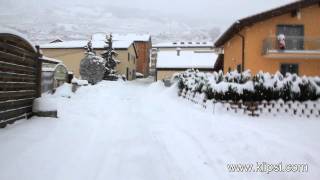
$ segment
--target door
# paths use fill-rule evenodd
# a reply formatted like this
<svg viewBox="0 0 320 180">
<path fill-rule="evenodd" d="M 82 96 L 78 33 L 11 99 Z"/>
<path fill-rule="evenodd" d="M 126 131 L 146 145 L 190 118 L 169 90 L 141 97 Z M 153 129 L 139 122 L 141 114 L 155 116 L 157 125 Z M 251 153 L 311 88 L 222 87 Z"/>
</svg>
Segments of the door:
<svg viewBox="0 0 320 180">
<path fill-rule="evenodd" d="M 126 68 L 126 79 L 129 80 L 129 68 Z"/>
<path fill-rule="evenodd" d="M 277 35 L 284 34 L 286 38 L 286 50 L 303 50 L 304 48 L 304 26 L 302 25 L 278 25 L 277 28 Z"/>
</svg>

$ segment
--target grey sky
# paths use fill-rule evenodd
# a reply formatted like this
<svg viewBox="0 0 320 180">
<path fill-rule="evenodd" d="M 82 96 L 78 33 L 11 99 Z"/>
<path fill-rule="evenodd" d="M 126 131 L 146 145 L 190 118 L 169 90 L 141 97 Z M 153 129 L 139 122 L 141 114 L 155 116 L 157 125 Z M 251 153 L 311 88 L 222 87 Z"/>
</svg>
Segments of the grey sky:
<svg viewBox="0 0 320 180">
<path fill-rule="evenodd" d="M 169 14 L 173 16 L 184 16 L 188 18 L 203 19 L 210 19 L 218 24 L 228 24 L 235 20 L 240 18 L 257 12 L 275 7 L 292 1 L 294 0 L 156 0 L 158 1 L 150 0 L 0 0 L 0 3 L 2 7 L 19 5 L 24 6 L 30 6 L 30 4 L 39 8 L 45 6 L 58 5 L 59 3 L 67 10 L 72 7 L 72 4 L 76 3 L 81 4 L 88 4 L 88 8 L 93 7 L 98 5 L 101 6 L 101 5 L 105 6 L 110 5 L 123 7 L 130 8 L 135 8 L 145 10 L 152 11 L 156 13 L 160 12 L 164 14 Z"/>
<path fill-rule="evenodd" d="M 181 39 L 190 40 L 215 39 L 217 35 L 229 26 L 237 19 L 241 18 L 285 4 L 294 0 L 156 0 L 158 1 L 150 0 L 0 0 L 0 26 L 6 26 L 27 34 L 33 39 L 37 41 L 48 41 L 57 37 L 62 37 L 65 39 L 72 39 L 85 38 L 95 32 L 104 31 L 126 33 L 132 32 L 137 33 L 149 33 L 157 36 L 158 40 L 176 40 Z"/>
</svg>

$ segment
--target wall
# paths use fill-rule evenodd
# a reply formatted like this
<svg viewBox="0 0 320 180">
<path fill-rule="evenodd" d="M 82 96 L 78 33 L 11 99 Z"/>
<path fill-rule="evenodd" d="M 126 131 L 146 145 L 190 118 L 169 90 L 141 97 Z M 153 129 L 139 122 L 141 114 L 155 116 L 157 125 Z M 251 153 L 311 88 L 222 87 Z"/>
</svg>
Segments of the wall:
<svg viewBox="0 0 320 180">
<path fill-rule="evenodd" d="M 147 42 L 135 42 L 135 44 L 137 51 L 138 58 L 137 65 L 136 70 L 137 68 L 137 72 L 144 74 L 144 75 L 146 78 L 149 74 L 149 68 L 150 56 L 151 42 L 149 41 Z"/>
<path fill-rule="evenodd" d="M 158 82 L 160 80 L 168 79 L 172 79 L 170 78 L 176 73 L 180 73 L 185 71 L 183 70 L 157 70 L 157 78 Z"/>
<path fill-rule="evenodd" d="M 242 62 L 242 40 L 239 36 L 235 35 L 230 41 L 226 43 L 224 50 L 224 68 L 223 68 L 225 73 L 229 71 L 229 69 L 233 70 L 237 69 L 237 65 L 241 64 Z M 239 33 L 242 34 L 242 32 Z"/>
<path fill-rule="evenodd" d="M 118 54 L 119 55 L 115 58 L 121 61 L 119 65 L 118 63 L 116 70 L 117 70 L 119 75 L 120 74 L 126 75 L 126 69 L 129 68 L 129 75 L 128 80 L 134 80 L 135 78 L 135 74 L 132 73 L 135 71 L 136 71 L 136 64 L 137 62 L 135 50 L 133 45 L 132 44 L 129 48 L 129 50 L 116 50 L 116 51 Z M 130 55 L 130 59 L 128 59 L 128 52 Z"/>
<path fill-rule="evenodd" d="M 43 55 L 49 57 L 59 59 L 63 61 L 63 64 L 65 64 L 69 71 L 73 72 L 76 77 L 80 77 L 80 71 L 79 73 L 80 63 L 81 61 L 84 57 L 85 50 L 83 49 L 42 49 Z"/>
<path fill-rule="evenodd" d="M 241 34 L 245 35 L 246 40 L 245 41 L 245 69 L 250 69 L 253 74 L 257 73 L 261 70 L 268 72 L 273 73 L 280 71 L 280 63 L 295 63 L 299 64 L 299 74 L 302 75 L 310 75 L 308 76 L 320 75 L 320 59 L 275 59 L 267 58 L 262 55 L 263 40 L 267 38 L 276 36 L 277 25 L 282 24 L 290 24 L 297 25 L 304 24 L 304 29 L 305 37 L 320 37 L 320 28 L 314 26 L 319 23 L 320 13 L 320 8 L 318 5 L 314 5 L 301 10 L 301 18 L 296 17 L 292 17 L 290 13 L 266 20 L 255 24 L 242 30 Z M 239 37 L 234 36 L 231 40 L 224 45 L 225 57 L 225 63 L 224 68 L 225 72 L 228 71 L 228 68 L 236 69 L 236 64 L 241 62 L 241 42 Z"/>
</svg>

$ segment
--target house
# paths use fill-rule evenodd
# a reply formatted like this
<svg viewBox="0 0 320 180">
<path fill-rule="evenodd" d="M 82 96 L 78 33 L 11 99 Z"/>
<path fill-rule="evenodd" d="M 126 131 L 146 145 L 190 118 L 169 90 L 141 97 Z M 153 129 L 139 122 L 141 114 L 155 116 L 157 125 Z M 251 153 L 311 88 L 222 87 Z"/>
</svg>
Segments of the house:
<svg viewBox="0 0 320 180">
<path fill-rule="evenodd" d="M 182 51 L 179 48 L 175 51 L 162 51 L 158 52 L 158 57 L 156 67 L 156 80 L 164 80 L 172 78 L 173 75 L 177 73 L 185 71 L 188 69 L 198 69 L 199 71 L 208 72 L 212 72 L 216 70 L 215 67 L 216 62 L 217 58 L 217 54 L 215 52 L 211 51 Z"/>
<path fill-rule="evenodd" d="M 165 42 L 154 44 L 153 44 L 151 52 L 151 56 L 150 71 L 152 75 L 155 74 L 157 61 L 158 53 L 158 52 L 167 51 L 176 51 L 178 47 L 179 49 L 180 47 L 181 51 L 214 51 L 218 52 L 218 49 L 214 48 L 214 43 L 212 42 L 203 42 L 197 41 L 199 42 L 187 41 L 181 41 L 179 42 Z"/>
<path fill-rule="evenodd" d="M 320 17 L 320 0 L 308 0 L 303 1 L 298 1 L 273 9 L 248 17 L 241 19 L 237 21 L 219 37 L 215 44 L 216 47 L 223 48 L 223 54 L 220 59 L 224 67 L 224 72 L 236 69 L 240 71 L 249 69 L 254 74 L 262 70 L 263 71 L 273 73 L 279 71 L 283 73 L 296 73 L 300 75 L 306 75 L 311 76 L 320 75 L 320 28 L 317 27 Z"/>
<path fill-rule="evenodd" d="M 152 44 L 151 40 L 151 36 L 148 34 L 112 34 L 115 41 L 130 41 L 134 42 L 134 43 L 137 53 L 136 72 L 139 74 L 143 74 L 144 78 L 145 77 L 149 76 L 150 51 Z M 96 33 L 92 35 L 92 39 L 100 40 L 104 40 L 106 37 L 107 33 Z"/>
<path fill-rule="evenodd" d="M 82 59 L 83 59 L 85 55 L 85 51 L 84 47 L 87 45 L 88 41 L 86 40 L 76 40 L 74 41 L 67 41 L 45 44 L 40 46 L 42 51 L 45 56 L 62 60 L 68 69 L 68 70 L 73 72 L 75 77 L 80 77 L 80 63 Z M 136 66 L 137 58 L 137 53 L 136 48 L 133 41 L 129 41 L 113 40 L 113 47 L 118 54 L 117 58 L 120 62 L 116 68 L 119 74 L 125 75 L 128 80 L 132 80 L 135 79 Z M 106 45 L 104 39 L 92 38 L 92 45 L 95 51 L 98 55 L 102 54 Z"/>
<path fill-rule="evenodd" d="M 139 73 L 143 74 L 145 78 L 146 77 L 149 76 L 150 66 L 150 55 L 152 44 L 152 42 L 151 35 L 147 34 L 123 34 L 114 34 L 114 39 L 117 40 L 130 40 L 134 42 L 137 52 L 137 56 L 136 71 Z"/>
<path fill-rule="evenodd" d="M 41 96 L 41 64 L 39 47 L 30 42 L 24 35 L 9 29 L 0 28 L 0 100 L 0 128 L 4 127 L 8 124 L 14 123 L 16 120 L 23 119 L 33 116 L 32 110 L 33 102 L 36 98 Z"/>
</svg>

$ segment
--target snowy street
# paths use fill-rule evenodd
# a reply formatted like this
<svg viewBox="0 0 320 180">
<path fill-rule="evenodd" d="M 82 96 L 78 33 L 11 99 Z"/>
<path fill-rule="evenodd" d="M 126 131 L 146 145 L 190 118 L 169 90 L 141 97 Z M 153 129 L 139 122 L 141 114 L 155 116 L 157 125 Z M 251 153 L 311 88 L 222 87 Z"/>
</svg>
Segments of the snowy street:
<svg viewBox="0 0 320 180">
<path fill-rule="evenodd" d="M 54 96 L 58 102 L 59 119 L 34 117 L 29 120 L 24 120 L 0 130 L 0 180 L 7 180 L 123 180 L 166 180 L 259 179 L 277 179 L 281 180 L 296 179 L 320 179 L 320 141 L 320 121 L 315 119 L 269 118 L 253 118 L 246 116 L 237 116 L 218 113 L 214 114 L 209 110 L 205 110 L 177 96 L 177 91 L 176 87 L 166 88 L 160 83 L 152 83 L 146 80 L 138 80 L 130 82 L 102 82 L 95 86 L 82 87 L 70 98 L 60 97 L 65 91 L 57 92 Z M 232 173 L 228 171 L 227 164 L 236 163 L 257 163 L 255 162 L 284 163 L 308 163 L 308 172 L 302 173 Z"/>
</svg>

